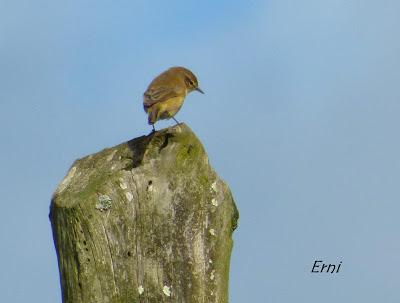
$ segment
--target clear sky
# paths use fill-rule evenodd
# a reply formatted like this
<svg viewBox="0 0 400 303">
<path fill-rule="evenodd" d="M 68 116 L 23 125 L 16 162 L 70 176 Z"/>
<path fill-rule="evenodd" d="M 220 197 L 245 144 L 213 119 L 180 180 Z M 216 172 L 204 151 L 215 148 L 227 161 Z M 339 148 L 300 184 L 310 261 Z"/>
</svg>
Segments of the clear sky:
<svg viewBox="0 0 400 303">
<path fill-rule="evenodd" d="M 57 263 L 48 216 L 51 195 L 75 159 L 150 132 L 142 106 L 142 94 L 153 77 L 170 66 L 183 65 L 196 72 L 206 95 L 191 93 L 177 117 L 193 129 L 206 147 L 212 164 L 220 175 L 232 188 L 241 216 L 232 258 L 230 293 L 231 303 L 252 302 L 280 303 L 303 302 L 342 302 L 385 303 L 400 302 L 400 240 L 400 183 L 400 2 L 393 0 L 372 1 L 367 0 L 165 1 L 108 1 L 0 0 L 0 196 L 2 201 L 0 227 L 0 302 L 61 302 Z M 311 274 L 311 268 L 315 260 L 342 264 L 339 274 Z M 158 127 L 164 127 L 174 122 L 161 122 Z"/>
</svg>

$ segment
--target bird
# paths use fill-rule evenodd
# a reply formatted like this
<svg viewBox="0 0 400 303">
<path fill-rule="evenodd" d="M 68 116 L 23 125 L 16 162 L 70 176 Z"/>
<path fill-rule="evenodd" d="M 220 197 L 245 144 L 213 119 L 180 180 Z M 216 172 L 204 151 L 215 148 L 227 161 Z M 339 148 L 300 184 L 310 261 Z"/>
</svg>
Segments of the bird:
<svg viewBox="0 0 400 303">
<path fill-rule="evenodd" d="M 159 120 L 172 118 L 178 125 L 179 123 L 174 117 L 183 104 L 186 96 L 193 91 L 197 91 L 203 94 L 205 93 L 199 88 L 199 84 L 196 76 L 189 69 L 179 66 L 172 67 L 162 73 L 152 80 L 145 92 L 143 96 L 143 104 L 145 112 L 148 114 L 148 124 L 153 126 L 152 132 L 155 132 L 154 124 Z"/>
</svg>

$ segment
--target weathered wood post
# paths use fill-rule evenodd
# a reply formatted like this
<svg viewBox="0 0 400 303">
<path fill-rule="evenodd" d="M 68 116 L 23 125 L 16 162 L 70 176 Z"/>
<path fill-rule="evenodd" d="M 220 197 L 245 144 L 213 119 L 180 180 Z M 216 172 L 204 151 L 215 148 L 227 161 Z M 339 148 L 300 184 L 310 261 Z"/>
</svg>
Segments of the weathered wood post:
<svg viewBox="0 0 400 303">
<path fill-rule="evenodd" d="M 50 216 L 59 266 L 63 303 L 139 302 L 216 303 L 228 302 L 229 265 L 232 246 L 232 233 L 237 224 L 238 213 L 228 186 L 219 178 L 210 165 L 204 148 L 193 132 L 183 123 L 99 152 L 76 161 L 54 194 L 51 205 Z"/>
</svg>

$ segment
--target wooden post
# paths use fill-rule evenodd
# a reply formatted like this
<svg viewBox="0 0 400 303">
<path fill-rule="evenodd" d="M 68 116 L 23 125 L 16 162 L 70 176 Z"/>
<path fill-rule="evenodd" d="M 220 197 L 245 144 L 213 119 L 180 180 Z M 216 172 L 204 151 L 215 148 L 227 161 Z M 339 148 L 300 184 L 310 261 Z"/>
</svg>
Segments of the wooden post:
<svg viewBox="0 0 400 303">
<path fill-rule="evenodd" d="M 221 303 L 228 302 L 229 265 L 232 246 L 232 232 L 237 227 L 238 213 L 228 186 L 220 179 L 210 165 L 204 148 L 193 132 L 183 123 L 152 134 L 135 139 L 76 161 L 54 194 L 51 205 L 50 216 L 59 265 L 63 302 L 68 303 L 138 302 Z"/>
</svg>

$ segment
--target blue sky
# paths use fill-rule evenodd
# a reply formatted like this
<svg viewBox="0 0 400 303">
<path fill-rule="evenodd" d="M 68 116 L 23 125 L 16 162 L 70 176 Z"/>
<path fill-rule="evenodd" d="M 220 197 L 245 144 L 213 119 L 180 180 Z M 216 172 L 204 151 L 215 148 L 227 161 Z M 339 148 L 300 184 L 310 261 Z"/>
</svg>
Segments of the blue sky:
<svg viewBox="0 0 400 303">
<path fill-rule="evenodd" d="M 224 1 L 49 1 L 0 1 L 0 168 L 0 195 L 2 199 L 1 241 L 0 302 L 61 302 L 57 263 L 47 214 L 51 195 L 75 159 L 149 132 L 141 102 L 141 95 L 153 77 L 172 65 L 184 65 L 196 73 L 206 94 L 191 94 L 177 117 L 193 129 L 206 147 L 212 164 L 231 187 L 241 215 L 232 258 L 230 295 L 232 303 L 246 302 L 399 302 L 400 246 L 399 242 L 400 154 L 399 134 L 400 126 L 400 5 L 398 1 L 314 0 Z M 309 273 L 316 258 L 335 263 L 342 261 L 341 272 L 335 275 Z M 174 124 L 161 121 L 159 128 Z"/>
</svg>

